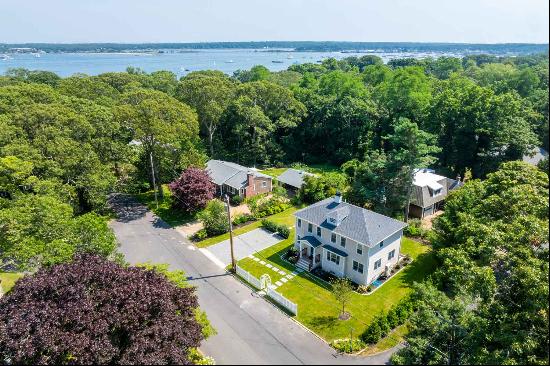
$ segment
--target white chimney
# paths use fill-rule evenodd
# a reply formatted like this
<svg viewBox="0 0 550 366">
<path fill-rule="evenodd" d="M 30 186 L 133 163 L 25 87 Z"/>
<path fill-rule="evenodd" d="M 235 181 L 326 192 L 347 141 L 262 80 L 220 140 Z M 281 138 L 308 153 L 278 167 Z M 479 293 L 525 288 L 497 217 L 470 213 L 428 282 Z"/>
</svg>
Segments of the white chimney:
<svg viewBox="0 0 550 366">
<path fill-rule="evenodd" d="M 340 192 L 338 191 L 337 191 L 334 197 L 334 202 L 339 204 L 340 203 L 342 202 L 342 196 Z"/>
</svg>

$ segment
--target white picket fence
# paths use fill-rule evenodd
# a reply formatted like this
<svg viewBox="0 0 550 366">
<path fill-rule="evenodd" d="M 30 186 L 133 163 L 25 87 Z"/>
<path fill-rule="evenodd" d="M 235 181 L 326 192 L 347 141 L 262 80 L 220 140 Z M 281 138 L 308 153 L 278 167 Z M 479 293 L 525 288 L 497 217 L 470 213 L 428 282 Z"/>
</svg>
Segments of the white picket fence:
<svg viewBox="0 0 550 366">
<path fill-rule="evenodd" d="M 280 305 L 282 306 L 292 313 L 292 314 L 297 315 L 298 310 L 298 306 L 294 303 L 289 300 L 276 291 L 268 287 L 267 292 L 267 296 L 268 296 Z"/>
<path fill-rule="evenodd" d="M 297 316 L 298 310 L 298 306 L 273 289 L 268 286 L 266 290 L 265 288 L 266 295 L 293 314 Z M 261 281 L 237 265 L 236 267 L 236 271 L 239 276 L 256 288 L 262 290 Z"/>
<path fill-rule="evenodd" d="M 251 275 L 251 274 L 243 269 L 237 265 L 236 267 L 236 271 L 238 275 L 253 286 L 258 289 L 261 289 L 261 285 L 260 280 Z"/>
</svg>

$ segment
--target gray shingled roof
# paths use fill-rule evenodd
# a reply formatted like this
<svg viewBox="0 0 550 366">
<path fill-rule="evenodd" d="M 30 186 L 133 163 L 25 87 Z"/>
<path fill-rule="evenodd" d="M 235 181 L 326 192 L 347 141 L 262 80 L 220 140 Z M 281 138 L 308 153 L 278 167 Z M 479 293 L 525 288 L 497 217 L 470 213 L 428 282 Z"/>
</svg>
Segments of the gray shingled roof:
<svg viewBox="0 0 550 366">
<path fill-rule="evenodd" d="M 283 183 L 299 189 L 300 189 L 303 184 L 303 178 L 306 176 L 314 176 L 314 174 L 303 171 L 290 168 L 285 171 L 277 177 L 277 180 Z"/>
<path fill-rule="evenodd" d="M 405 223 L 360 207 L 344 202 L 337 203 L 333 198 L 329 198 L 297 211 L 294 215 L 299 218 L 318 226 L 324 227 L 332 231 L 337 234 L 342 235 L 370 247 L 374 246 L 391 235 L 407 226 Z M 333 211 L 342 209 L 346 207 L 349 211 L 348 214 L 337 227 L 327 222 L 327 217 L 334 213 Z"/>
<path fill-rule="evenodd" d="M 246 186 L 247 178 L 247 174 L 252 174 L 257 177 L 271 178 L 270 176 L 263 174 L 235 163 L 217 160 L 208 160 L 206 170 L 213 182 L 218 185 L 225 184 L 236 189 L 242 188 Z"/>
</svg>

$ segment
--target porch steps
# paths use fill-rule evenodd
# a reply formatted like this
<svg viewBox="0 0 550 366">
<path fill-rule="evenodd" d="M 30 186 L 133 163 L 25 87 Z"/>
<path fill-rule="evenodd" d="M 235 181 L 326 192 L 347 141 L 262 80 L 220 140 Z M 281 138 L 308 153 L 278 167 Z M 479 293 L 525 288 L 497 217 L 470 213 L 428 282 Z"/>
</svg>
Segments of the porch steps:
<svg viewBox="0 0 550 366">
<path fill-rule="evenodd" d="M 309 271 L 309 261 L 308 261 L 304 259 L 299 259 L 299 260 L 296 264 L 297 267 L 305 271 Z"/>
</svg>

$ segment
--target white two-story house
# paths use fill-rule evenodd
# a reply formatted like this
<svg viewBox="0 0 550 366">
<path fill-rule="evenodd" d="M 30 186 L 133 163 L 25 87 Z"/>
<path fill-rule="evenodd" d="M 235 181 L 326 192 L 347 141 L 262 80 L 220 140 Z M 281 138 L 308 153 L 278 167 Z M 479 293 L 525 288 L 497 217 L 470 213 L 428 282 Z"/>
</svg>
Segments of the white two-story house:
<svg viewBox="0 0 550 366">
<path fill-rule="evenodd" d="M 405 223 L 342 201 L 341 194 L 316 203 L 294 213 L 296 221 L 295 225 L 296 229 L 295 246 L 299 253 L 298 267 L 308 270 L 320 267 L 325 271 L 340 277 L 346 277 L 360 285 L 369 285 L 381 275 L 388 272 L 397 263 L 400 254 L 401 240 Z"/>
</svg>

